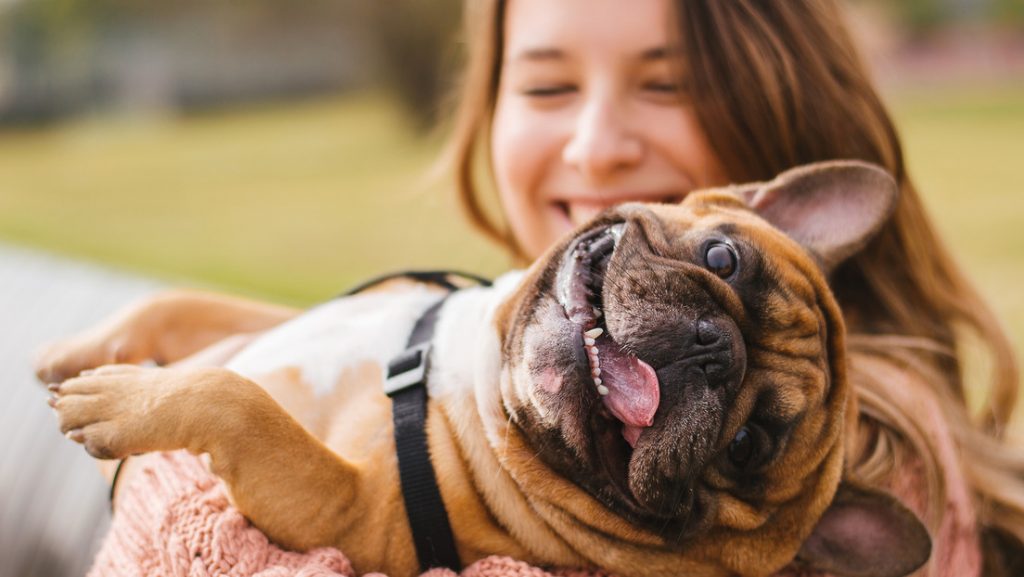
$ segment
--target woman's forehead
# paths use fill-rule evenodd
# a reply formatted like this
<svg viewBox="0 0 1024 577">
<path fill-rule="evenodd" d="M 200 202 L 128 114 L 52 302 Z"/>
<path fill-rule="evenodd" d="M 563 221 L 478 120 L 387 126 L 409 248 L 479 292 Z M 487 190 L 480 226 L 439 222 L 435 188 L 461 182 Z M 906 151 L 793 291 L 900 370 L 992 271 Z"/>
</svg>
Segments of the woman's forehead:
<svg viewBox="0 0 1024 577">
<path fill-rule="evenodd" d="M 505 62 L 528 61 L 554 61 L 570 59 L 593 53 L 610 52 L 640 60 L 664 59 L 669 53 L 669 29 L 672 12 L 669 0 L 523 0 L 510 0 L 506 6 L 504 40 Z"/>
</svg>

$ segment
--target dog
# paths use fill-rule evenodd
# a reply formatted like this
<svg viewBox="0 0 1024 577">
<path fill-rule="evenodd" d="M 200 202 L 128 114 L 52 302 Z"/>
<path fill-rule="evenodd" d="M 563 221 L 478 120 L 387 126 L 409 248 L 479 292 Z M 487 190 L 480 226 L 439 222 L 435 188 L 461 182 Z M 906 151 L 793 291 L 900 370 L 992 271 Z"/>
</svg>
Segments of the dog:
<svg viewBox="0 0 1024 577">
<path fill-rule="evenodd" d="M 502 275 L 493 286 L 458 290 L 440 308 L 429 371 L 428 450 L 462 562 L 499 554 L 546 566 L 595 567 L 624 576 L 767 576 L 788 565 L 845 576 L 895 577 L 913 572 L 929 559 L 931 541 L 921 522 L 893 498 L 844 475 L 844 439 L 851 425 L 841 313 L 825 282 L 828 273 L 875 235 L 895 207 L 898 186 L 881 168 L 855 161 L 832 161 L 789 170 L 772 181 L 691 192 L 679 205 L 627 204 L 608 210 L 577 230 L 525 271 Z M 388 360 L 401 353 L 414 323 L 444 292 L 420 283 L 396 279 L 354 296 L 333 300 L 263 334 L 218 368 L 103 366 L 50 386 L 61 430 L 100 460 L 178 448 L 206 455 L 240 511 L 275 542 L 296 550 L 331 545 L 345 552 L 358 572 L 379 571 L 399 577 L 419 572 L 396 463 L 391 401 L 383 391 Z M 60 346 L 39 362 L 51 375 Z"/>
</svg>

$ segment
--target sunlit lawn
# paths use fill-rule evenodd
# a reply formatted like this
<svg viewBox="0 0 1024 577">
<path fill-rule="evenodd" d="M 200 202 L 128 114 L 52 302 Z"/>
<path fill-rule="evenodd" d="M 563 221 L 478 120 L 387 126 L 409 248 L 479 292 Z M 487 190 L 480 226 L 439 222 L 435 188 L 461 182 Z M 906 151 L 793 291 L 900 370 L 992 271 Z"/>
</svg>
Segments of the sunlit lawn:
<svg viewBox="0 0 1024 577">
<path fill-rule="evenodd" d="M 176 283 L 207 285 L 302 304 L 326 298 L 366 276 L 402 268 L 457 267 L 494 274 L 508 267 L 506 258 L 470 233 L 445 186 L 426 187 L 424 176 L 438 148 L 435 141 L 413 136 L 389 103 L 371 95 L 262 108 L 178 119 L 92 119 L 42 131 L 0 135 L 0 238 L 153 274 Z"/>
<path fill-rule="evenodd" d="M 38 131 L 0 134 L 0 238 L 143 272 L 179 284 L 198 284 L 301 304 L 320 300 L 369 275 L 400 268 L 457 267 L 493 275 L 509 266 L 506 258 L 472 234 L 463 223 L 445 186 L 422 187 L 422 177 L 437 151 L 437 142 L 413 136 L 386 100 L 365 95 L 180 118 L 135 120 L 96 118 Z M 1017 343 L 1024 340 L 1024 89 L 900 93 L 889 98 L 905 140 L 909 166 L 946 240 L 1008 324 Z"/>
<path fill-rule="evenodd" d="M 963 89 L 953 92 L 903 94 L 892 99 L 897 122 L 904 138 L 909 168 L 939 228 L 950 248 L 1003 320 L 1015 343 L 1019 358 L 1024 357 L 1024 85 L 1013 89 Z"/>
</svg>

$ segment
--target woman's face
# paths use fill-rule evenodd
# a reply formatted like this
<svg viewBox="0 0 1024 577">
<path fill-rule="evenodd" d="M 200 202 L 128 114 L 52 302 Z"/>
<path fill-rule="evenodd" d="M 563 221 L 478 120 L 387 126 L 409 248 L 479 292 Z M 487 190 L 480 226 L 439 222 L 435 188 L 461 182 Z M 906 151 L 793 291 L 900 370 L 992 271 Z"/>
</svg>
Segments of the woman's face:
<svg viewBox="0 0 1024 577">
<path fill-rule="evenodd" d="M 680 84 L 680 60 L 668 34 L 673 16 L 670 0 L 509 0 L 505 17 L 505 45 L 491 139 L 492 161 L 503 207 L 516 238 L 528 257 L 536 258 L 562 235 L 605 208 L 626 201 L 678 201 L 692 190 L 727 181 L 685 98 L 685 87 Z"/>
</svg>

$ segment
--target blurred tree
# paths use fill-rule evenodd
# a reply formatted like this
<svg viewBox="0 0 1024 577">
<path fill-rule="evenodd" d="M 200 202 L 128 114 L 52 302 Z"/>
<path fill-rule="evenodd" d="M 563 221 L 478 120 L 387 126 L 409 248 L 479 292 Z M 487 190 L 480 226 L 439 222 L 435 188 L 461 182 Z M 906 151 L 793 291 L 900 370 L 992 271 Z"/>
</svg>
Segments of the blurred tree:
<svg viewBox="0 0 1024 577">
<path fill-rule="evenodd" d="M 83 98 L 82 72 L 78 62 L 90 57 L 91 38 L 94 32 L 94 10 L 75 0 L 34 0 L 13 5 L 6 13 L 6 55 L 12 84 L 7 95 L 9 106 L 18 107 L 24 120 L 33 121 L 50 120 L 57 115 L 53 112 Z"/>
<path fill-rule="evenodd" d="M 158 3 L 123 0 L 22 0 L 0 11 L 0 123 L 36 123 L 99 109 L 181 110 L 329 92 L 365 85 L 376 72 L 372 55 L 372 30 L 356 16 L 361 0 L 318 0 L 297 4 L 283 0 L 250 0 L 244 3 L 211 2 L 192 0 Z"/>
<path fill-rule="evenodd" d="M 1024 25 L 1024 0 L 904 0 L 893 2 L 874 0 L 892 12 L 911 35 L 924 36 L 951 25 L 971 23 L 1017 27 Z"/>
<path fill-rule="evenodd" d="M 914 35 L 925 35 L 933 31 L 952 18 L 954 14 L 950 0 L 904 0 L 893 4 L 893 7 L 910 33 Z"/>
<path fill-rule="evenodd" d="M 1002 24 L 1012 26 L 1016 29 L 1018 33 L 1024 34 L 1024 0 L 993 0 L 992 5 L 992 14 L 996 21 Z"/>
<path fill-rule="evenodd" d="M 368 12 L 373 26 L 381 64 L 382 80 L 393 89 L 418 128 L 424 129 L 433 125 L 441 112 L 441 105 L 452 83 L 458 56 L 456 39 L 459 26 L 462 2 L 458 0 L 393 0 L 386 2 L 370 2 Z"/>
</svg>

